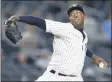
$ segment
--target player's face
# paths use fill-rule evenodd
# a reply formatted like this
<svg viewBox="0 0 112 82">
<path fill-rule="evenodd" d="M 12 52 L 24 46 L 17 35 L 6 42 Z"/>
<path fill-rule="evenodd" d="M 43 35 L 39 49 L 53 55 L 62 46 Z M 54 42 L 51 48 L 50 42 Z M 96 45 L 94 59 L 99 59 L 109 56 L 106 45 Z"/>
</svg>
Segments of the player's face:
<svg viewBox="0 0 112 82">
<path fill-rule="evenodd" d="M 70 21 L 74 26 L 74 27 L 78 29 L 83 28 L 85 15 L 79 10 L 73 10 L 70 14 L 70 18 L 69 16 Z"/>
</svg>

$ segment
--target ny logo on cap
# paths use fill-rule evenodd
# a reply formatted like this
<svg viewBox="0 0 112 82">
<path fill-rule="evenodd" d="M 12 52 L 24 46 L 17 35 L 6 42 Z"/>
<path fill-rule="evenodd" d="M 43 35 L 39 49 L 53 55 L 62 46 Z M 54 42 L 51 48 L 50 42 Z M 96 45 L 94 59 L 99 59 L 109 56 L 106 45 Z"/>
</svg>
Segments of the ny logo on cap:
<svg viewBox="0 0 112 82">
<path fill-rule="evenodd" d="M 75 7 L 79 5 L 75 4 L 72 6 Z"/>
</svg>

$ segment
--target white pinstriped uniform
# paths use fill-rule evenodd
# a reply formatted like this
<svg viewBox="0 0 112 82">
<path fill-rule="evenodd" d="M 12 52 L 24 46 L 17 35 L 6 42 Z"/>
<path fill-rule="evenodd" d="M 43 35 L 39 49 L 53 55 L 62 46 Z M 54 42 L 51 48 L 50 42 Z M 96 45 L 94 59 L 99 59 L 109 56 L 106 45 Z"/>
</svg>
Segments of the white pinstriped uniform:
<svg viewBox="0 0 112 82">
<path fill-rule="evenodd" d="M 50 33 L 54 34 L 53 48 L 54 52 L 53 52 L 51 60 L 47 68 L 47 69 L 44 74 L 40 77 L 39 78 L 37 81 L 83 81 L 82 77 L 81 76 L 82 69 L 84 64 L 84 60 L 86 55 L 85 52 L 86 54 L 86 45 L 88 41 L 87 35 L 84 31 L 85 37 L 84 41 L 83 42 L 83 37 L 81 32 L 74 28 L 72 24 L 70 23 L 66 23 L 58 22 L 46 19 L 45 18 L 46 24 L 46 32 L 50 32 Z M 71 77 L 59 76 L 57 73 L 57 72 L 65 74 L 69 75 L 68 74 L 76 75 L 78 77 Z M 52 69 L 56 71 L 56 74 L 53 74 L 49 72 Z"/>
</svg>

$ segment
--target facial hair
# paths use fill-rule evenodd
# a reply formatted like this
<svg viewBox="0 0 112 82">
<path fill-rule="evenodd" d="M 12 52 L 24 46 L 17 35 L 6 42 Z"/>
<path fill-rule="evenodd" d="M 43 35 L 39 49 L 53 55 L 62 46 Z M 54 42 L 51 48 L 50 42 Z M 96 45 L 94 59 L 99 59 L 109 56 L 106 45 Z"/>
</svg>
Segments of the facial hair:
<svg viewBox="0 0 112 82">
<path fill-rule="evenodd" d="M 74 28 L 78 29 L 82 29 L 83 28 L 83 24 L 79 22 L 81 21 L 79 20 L 74 20 L 73 24 Z"/>
</svg>

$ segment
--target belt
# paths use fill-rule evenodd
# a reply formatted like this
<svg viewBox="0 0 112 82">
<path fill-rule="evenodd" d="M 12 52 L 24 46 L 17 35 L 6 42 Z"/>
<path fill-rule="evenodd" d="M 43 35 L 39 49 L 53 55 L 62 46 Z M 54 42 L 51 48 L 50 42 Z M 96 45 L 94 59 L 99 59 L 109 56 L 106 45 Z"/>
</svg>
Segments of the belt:
<svg viewBox="0 0 112 82">
<path fill-rule="evenodd" d="M 76 75 L 68 75 L 60 73 L 57 74 L 60 76 L 67 76 L 72 77 L 76 77 Z M 50 70 L 51 73 L 55 74 L 57 72 L 54 70 Z"/>
</svg>

